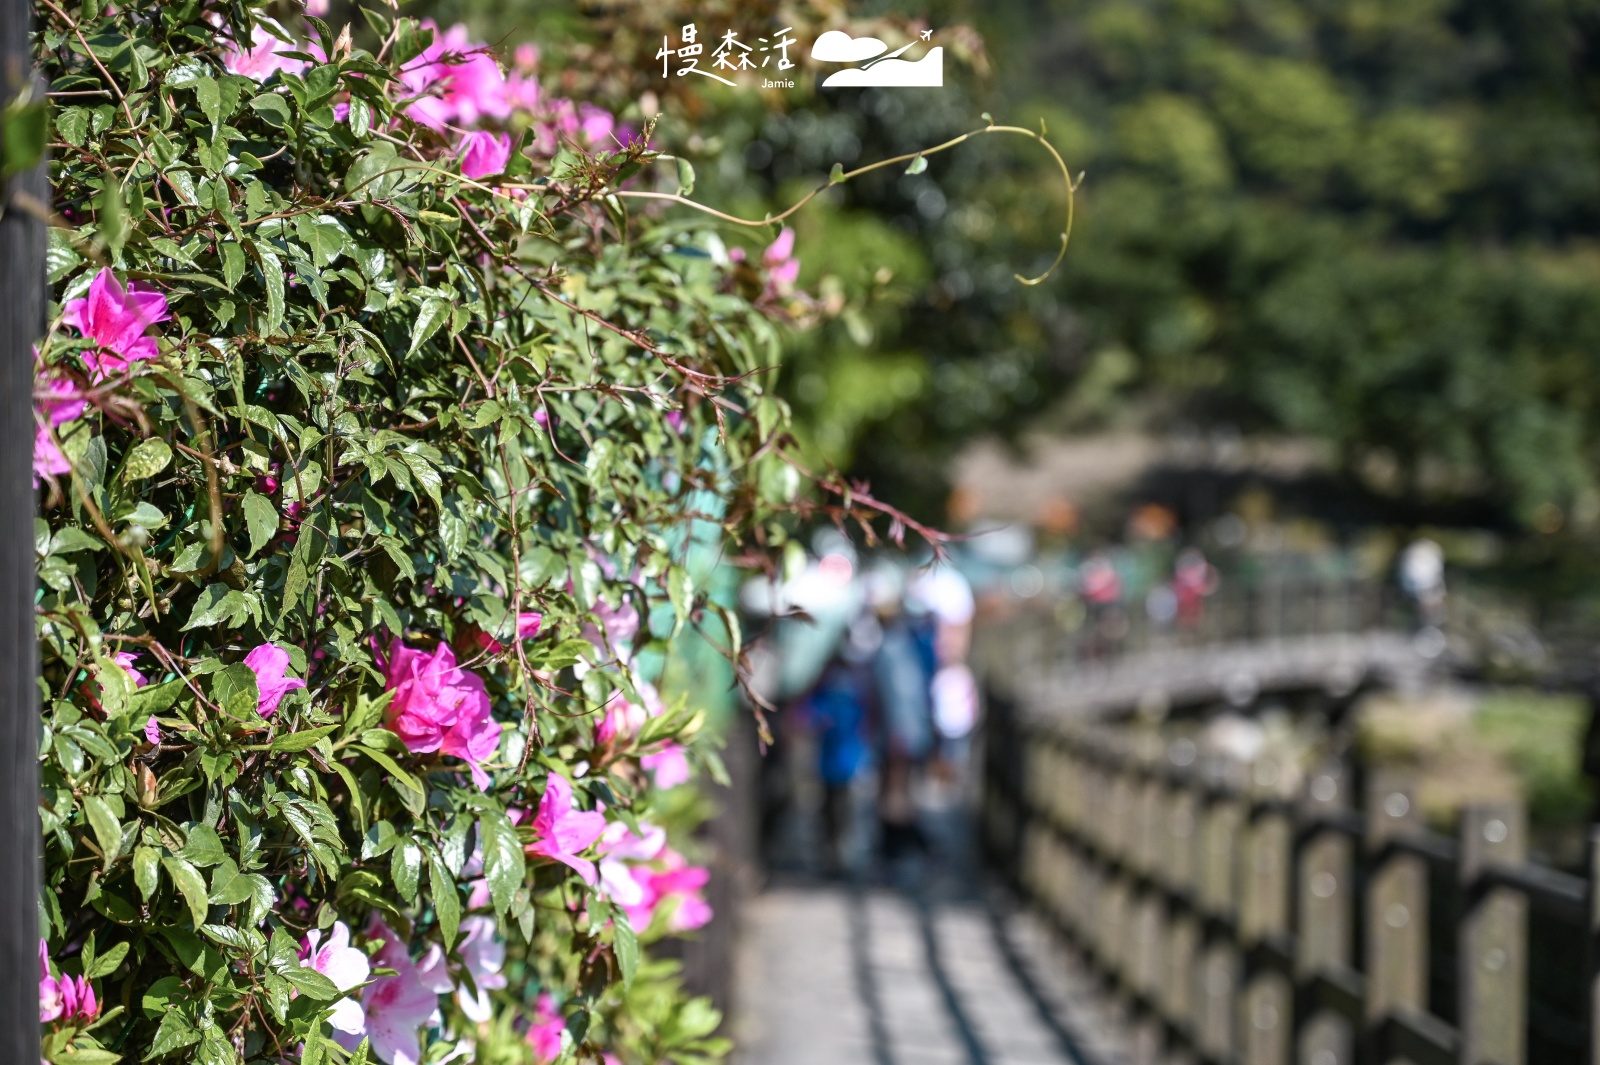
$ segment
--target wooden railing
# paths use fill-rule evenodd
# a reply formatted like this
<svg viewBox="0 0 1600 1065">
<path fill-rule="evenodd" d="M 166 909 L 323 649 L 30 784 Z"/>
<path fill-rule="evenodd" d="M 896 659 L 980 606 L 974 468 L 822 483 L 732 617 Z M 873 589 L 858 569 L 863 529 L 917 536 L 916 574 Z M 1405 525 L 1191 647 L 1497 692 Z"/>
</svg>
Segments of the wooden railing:
<svg viewBox="0 0 1600 1065">
<path fill-rule="evenodd" d="M 1516 804 L 1468 808 L 1453 839 L 1427 830 L 1408 774 L 1333 761 L 1306 771 L 1265 758 L 1249 763 L 1199 753 L 1194 743 L 1100 718 L 1022 712 L 1002 701 L 989 707 L 983 807 L 984 840 L 993 860 L 1127 1005 L 1141 1061 L 1258 1065 L 1342 1065 L 1407 1061 L 1420 1065 L 1549 1065 L 1600 1061 L 1593 1017 L 1600 992 L 1596 977 L 1596 864 L 1586 879 L 1527 861 L 1525 812 Z M 1530 1013 L 1530 973 L 1543 992 Z M 1540 932 L 1530 950 L 1530 913 Z"/>
</svg>

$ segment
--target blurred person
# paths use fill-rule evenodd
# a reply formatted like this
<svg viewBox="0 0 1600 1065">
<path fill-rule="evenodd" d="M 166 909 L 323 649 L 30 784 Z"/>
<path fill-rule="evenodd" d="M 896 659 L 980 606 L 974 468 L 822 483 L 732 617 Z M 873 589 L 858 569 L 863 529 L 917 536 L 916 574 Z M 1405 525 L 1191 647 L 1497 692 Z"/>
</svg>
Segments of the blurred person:
<svg viewBox="0 0 1600 1065">
<path fill-rule="evenodd" d="M 930 675 L 912 623 L 904 608 L 904 595 L 898 571 L 883 565 L 870 574 L 868 597 L 882 630 L 882 640 L 871 665 L 879 716 L 880 780 L 878 812 L 881 850 L 891 862 L 928 847 L 918 826 L 912 788 L 914 774 L 930 755 L 934 742 L 930 702 Z"/>
<path fill-rule="evenodd" d="M 1442 547 L 1435 541 L 1426 537 L 1419 537 L 1411 542 L 1402 553 L 1399 561 L 1398 578 L 1403 591 L 1412 602 L 1421 629 L 1438 629 L 1444 624 L 1446 603 L 1445 562 Z"/>
<path fill-rule="evenodd" d="M 1177 619 L 1180 626 L 1187 629 L 1197 628 L 1203 620 L 1205 599 L 1215 593 L 1220 586 L 1220 574 L 1197 547 L 1185 548 L 1179 555 L 1174 570 L 1172 588 L 1176 598 Z"/>
<path fill-rule="evenodd" d="M 853 787 L 871 760 L 866 734 L 872 679 L 869 664 L 871 651 L 862 654 L 848 637 L 839 651 L 825 667 L 816 684 L 803 700 L 803 716 L 817 736 L 817 768 L 822 787 L 823 864 L 826 872 L 837 875 L 849 867 L 849 830 L 854 821 Z"/>
<path fill-rule="evenodd" d="M 1103 551 L 1096 550 L 1086 557 L 1079 567 L 1079 592 L 1088 609 L 1090 624 L 1089 658 L 1104 657 L 1112 653 L 1126 631 L 1127 623 L 1122 611 L 1123 579 L 1109 556 Z"/>
</svg>

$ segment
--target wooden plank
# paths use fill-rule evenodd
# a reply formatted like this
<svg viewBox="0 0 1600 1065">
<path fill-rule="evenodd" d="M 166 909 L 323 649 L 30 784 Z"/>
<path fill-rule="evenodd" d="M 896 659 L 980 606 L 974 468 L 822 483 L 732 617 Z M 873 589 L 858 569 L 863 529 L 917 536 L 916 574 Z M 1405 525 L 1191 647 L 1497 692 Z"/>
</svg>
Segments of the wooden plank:
<svg viewBox="0 0 1600 1065">
<path fill-rule="evenodd" d="M 1365 813 L 1369 853 L 1387 853 L 1370 872 L 1367 888 L 1365 931 L 1366 952 L 1367 1020 L 1374 1027 L 1396 1010 L 1426 1011 L 1427 950 L 1426 865 L 1421 857 L 1383 849 L 1384 844 L 1398 836 L 1421 830 L 1423 823 L 1416 802 L 1412 775 L 1401 770 L 1374 770 L 1369 778 Z"/>
<path fill-rule="evenodd" d="M 1527 852 L 1525 813 L 1520 803 L 1502 803 L 1469 807 L 1461 817 L 1459 882 L 1467 900 L 1458 930 L 1458 1007 L 1461 1065 L 1524 1065 L 1526 1050 L 1527 978 L 1527 900 L 1514 890 L 1486 885 L 1481 877 L 1487 863 L 1521 864 Z"/>
<path fill-rule="evenodd" d="M 9 179 L 0 231 L 0 852 L 8 857 L 0 866 L 0 1036 L 0 1062 L 37 1062 L 41 1051 L 38 1012 L 38 897 L 40 877 L 38 750 L 39 719 L 34 601 L 36 585 L 33 526 L 35 495 L 32 481 L 34 344 L 45 332 L 45 232 L 37 215 L 11 205 L 21 193 L 47 205 L 51 199 L 43 164 Z M 42 102 L 43 86 L 36 81 L 28 36 L 32 6 L 25 0 L 0 0 L 0 105 L 29 90 Z"/>
<path fill-rule="evenodd" d="M 1303 843 L 1296 858 L 1295 971 L 1303 982 L 1311 977 L 1348 972 L 1351 963 L 1354 898 L 1352 868 L 1352 841 L 1342 832 L 1326 828 L 1313 832 Z M 1301 1033 L 1297 1053 L 1301 1065 L 1349 1065 L 1354 1060 L 1355 1032 L 1351 1017 L 1321 1000 L 1315 984 L 1308 983 L 1298 998 L 1297 1015 Z M 1299 811 L 1302 821 L 1312 823 L 1334 819 L 1346 814 L 1351 806 L 1349 774 L 1341 762 L 1332 759 L 1309 772 Z"/>
</svg>

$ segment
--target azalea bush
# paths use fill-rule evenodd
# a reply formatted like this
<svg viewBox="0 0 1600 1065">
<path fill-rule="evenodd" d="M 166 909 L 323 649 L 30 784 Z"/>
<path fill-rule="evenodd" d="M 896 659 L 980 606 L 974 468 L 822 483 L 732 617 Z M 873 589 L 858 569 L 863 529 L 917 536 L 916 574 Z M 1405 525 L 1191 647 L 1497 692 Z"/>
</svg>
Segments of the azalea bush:
<svg viewBox="0 0 1600 1065">
<path fill-rule="evenodd" d="M 689 191 L 693 177 L 599 107 L 554 96 L 533 52 L 499 58 L 468 38 L 371 3 L 361 38 L 287 5 L 208 0 L 40 1 L 36 54 L 51 91 L 50 328 L 39 344 L 36 395 L 44 861 L 39 978 L 45 1059 L 58 1063 L 303 1061 L 700 1062 L 722 1054 L 714 1009 L 679 992 L 670 963 L 649 960 L 649 942 L 705 924 L 704 872 L 688 854 L 692 774 L 720 766 L 695 708 L 660 696 L 645 665 L 717 611 L 685 560 L 694 543 L 782 545 L 771 515 L 794 502 L 803 478 L 784 457 L 784 409 L 760 390 L 794 272 L 791 239 L 772 229 L 742 253 L 615 190 Z"/>
</svg>

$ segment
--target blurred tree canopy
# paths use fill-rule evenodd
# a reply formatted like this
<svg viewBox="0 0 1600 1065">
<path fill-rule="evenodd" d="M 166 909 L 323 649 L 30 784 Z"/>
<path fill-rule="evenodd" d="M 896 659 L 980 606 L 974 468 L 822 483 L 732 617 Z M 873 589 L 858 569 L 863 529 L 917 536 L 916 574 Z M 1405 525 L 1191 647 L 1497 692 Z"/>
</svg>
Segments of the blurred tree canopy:
<svg viewBox="0 0 1600 1065">
<path fill-rule="evenodd" d="M 433 0 L 440 19 L 465 17 L 490 38 L 539 39 L 569 78 L 601 80 L 636 119 L 663 111 L 656 139 L 695 162 L 698 199 L 758 216 L 823 181 L 834 162 L 851 166 L 933 143 L 994 118 L 1047 129 L 1074 168 L 1087 170 L 1074 242 L 1063 271 L 1039 288 L 1019 287 L 1011 275 L 1038 271 L 1056 251 L 1064 193 L 1029 145 L 984 141 L 935 158 L 921 174 L 883 172 L 834 190 L 795 219 L 805 284 L 820 296 L 793 340 L 781 384 L 813 453 L 870 478 L 888 496 L 928 514 L 942 503 L 945 462 L 972 435 L 1132 421 L 1157 426 L 1181 420 L 1314 435 L 1332 442 L 1350 470 L 1393 494 L 1487 498 L 1538 526 L 1600 521 L 1600 244 L 1599 4 L 1594 0 L 952 0 L 928 6 L 742 0 L 690 3 Z M 663 79 L 653 55 L 661 34 L 694 20 L 705 33 L 793 25 L 804 43 L 832 26 L 903 41 L 924 26 L 950 48 L 943 90 L 876 90 L 729 90 L 700 79 Z M 769 236 L 732 232 L 727 239 L 757 250 Z"/>
</svg>

